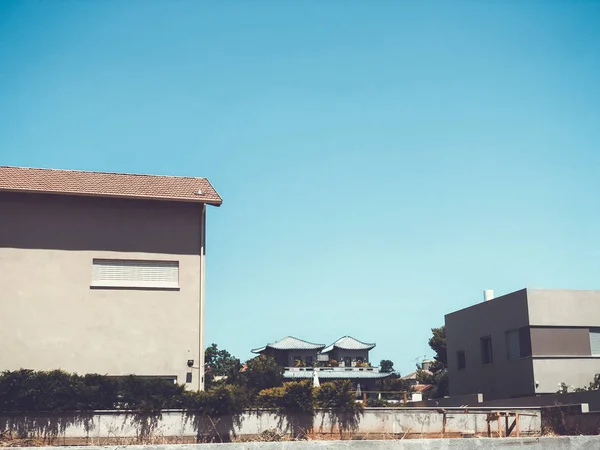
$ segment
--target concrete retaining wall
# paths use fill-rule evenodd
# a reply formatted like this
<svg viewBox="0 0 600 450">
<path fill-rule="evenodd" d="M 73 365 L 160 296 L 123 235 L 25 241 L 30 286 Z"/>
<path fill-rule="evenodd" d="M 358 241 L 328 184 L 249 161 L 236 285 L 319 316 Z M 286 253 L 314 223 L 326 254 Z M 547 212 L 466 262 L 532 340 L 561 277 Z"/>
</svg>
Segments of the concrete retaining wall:
<svg viewBox="0 0 600 450">
<path fill-rule="evenodd" d="M 0 417 L 0 432 L 27 437 L 51 437 L 88 439 L 93 442 L 105 438 L 167 437 L 172 438 L 194 437 L 203 432 L 217 431 L 221 435 L 226 434 L 238 437 L 256 435 L 275 429 L 278 433 L 289 433 L 295 430 L 312 428 L 314 433 L 335 434 L 342 432 L 364 435 L 428 435 L 441 433 L 443 428 L 443 415 L 436 410 L 398 409 L 388 408 L 368 408 L 355 420 L 323 411 L 317 412 L 313 421 L 310 417 L 280 415 L 267 411 L 256 411 L 244 413 L 238 417 L 225 417 L 213 420 L 200 420 L 188 419 L 182 411 L 168 411 L 154 417 L 142 417 L 121 412 L 106 412 L 83 416 L 30 416 Z M 445 433 L 487 433 L 486 413 L 449 411 L 446 420 Z M 518 412 L 533 415 L 520 417 L 520 431 L 524 434 L 539 434 L 541 430 L 540 410 L 531 409 Z M 497 421 L 492 423 L 492 432 L 497 433 Z"/>
<path fill-rule="evenodd" d="M 473 394 L 421 401 L 422 402 L 409 402 L 406 406 L 413 407 L 454 407 L 467 406 L 472 407 L 513 408 L 517 407 L 526 408 L 537 408 L 547 406 L 569 405 L 587 403 L 590 411 L 600 411 L 600 391 L 584 391 L 561 394 L 550 394 L 537 396 L 513 398 L 502 399 L 486 401 L 483 394 Z"/>
<path fill-rule="evenodd" d="M 158 445 L 136 446 L 131 449 L 148 450 L 314 450 L 319 449 L 338 450 L 456 450 L 501 449 L 511 449 L 517 447 L 524 447 L 548 450 L 594 450 L 600 448 L 600 437 L 594 436 L 579 436 L 573 437 L 488 439 L 440 439 L 371 441 L 367 440 L 353 441 L 308 441 L 286 442 L 260 442 L 221 444 L 167 445 Z M 70 450 L 122 450 L 122 446 L 111 446 L 101 447 L 93 446 L 77 447 L 73 446 Z M 22 449 L 33 450 L 33 448 L 20 447 Z"/>
<path fill-rule="evenodd" d="M 600 391 L 585 391 L 581 392 L 577 392 L 561 394 L 552 394 L 533 397 L 527 397 L 511 399 L 504 399 L 488 401 L 484 401 L 476 406 L 504 408 L 509 408 L 517 406 L 526 407 L 532 407 L 551 406 L 571 404 L 579 404 L 584 403 L 588 404 L 589 411 L 600 411 Z"/>
</svg>

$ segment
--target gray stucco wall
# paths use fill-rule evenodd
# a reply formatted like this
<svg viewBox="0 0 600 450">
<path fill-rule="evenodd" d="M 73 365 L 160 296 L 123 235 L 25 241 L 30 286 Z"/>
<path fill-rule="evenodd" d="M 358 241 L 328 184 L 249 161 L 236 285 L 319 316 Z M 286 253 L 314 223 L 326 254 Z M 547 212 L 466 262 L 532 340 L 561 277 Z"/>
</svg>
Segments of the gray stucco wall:
<svg viewBox="0 0 600 450">
<path fill-rule="evenodd" d="M 575 290 L 527 289 L 527 293 L 529 309 L 529 317 L 530 325 L 535 326 L 561 326 L 565 327 L 569 326 L 580 327 L 600 327 L 600 291 L 582 290 Z"/>
<path fill-rule="evenodd" d="M 451 396 L 478 393 L 483 393 L 486 399 L 502 398 L 515 395 L 530 395 L 534 393 L 533 370 L 531 359 L 520 359 L 509 361 L 507 357 L 505 331 L 513 329 L 517 329 L 528 325 L 528 315 L 526 289 L 516 292 L 454 312 L 445 316 L 447 339 L 448 365 Z M 490 336 L 492 340 L 493 364 L 482 365 L 481 356 L 480 337 Z M 466 369 L 458 370 L 456 353 L 460 350 L 465 351 Z"/>
<path fill-rule="evenodd" d="M 0 193 L 0 200 L 0 331 L 0 370 L 15 370 L 21 368 L 44 370 L 59 368 L 80 373 L 94 372 L 112 375 L 136 374 L 141 375 L 177 376 L 179 382 L 184 382 L 188 371 L 187 360 L 199 361 L 200 267 L 200 235 L 201 205 L 193 204 L 30 194 L 14 194 Z M 90 289 L 92 258 L 178 260 L 180 267 L 180 291 L 105 289 Z M 194 370 L 192 387 L 198 385 L 198 373 Z"/>
<path fill-rule="evenodd" d="M 590 356 L 589 343 L 589 328 L 600 327 L 600 291 L 580 290 L 527 289 L 530 325 L 544 327 L 546 332 L 532 329 L 532 341 L 534 377 L 538 385 L 535 393 L 552 393 L 558 391 L 558 384 L 562 382 L 575 388 L 587 386 L 593 379 L 595 374 L 600 372 L 600 357 Z M 556 355 L 552 358 L 543 358 L 548 355 Z M 551 329 L 551 327 L 569 327 Z M 540 333 L 544 336 L 535 336 Z"/>
<path fill-rule="evenodd" d="M 535 393 L 556 393 L 559 389 L 559 385 L 562 381 L 569 387 L 569 391 L 572 391 L 571 387 L 576 388 L 587 387 L 594 378 L 595 373 L 600 373 L 600 360 L 596 358 L 564 358 L 548 359 L 533 359 L 534 376 L 538 386 Z"/>
</svg>

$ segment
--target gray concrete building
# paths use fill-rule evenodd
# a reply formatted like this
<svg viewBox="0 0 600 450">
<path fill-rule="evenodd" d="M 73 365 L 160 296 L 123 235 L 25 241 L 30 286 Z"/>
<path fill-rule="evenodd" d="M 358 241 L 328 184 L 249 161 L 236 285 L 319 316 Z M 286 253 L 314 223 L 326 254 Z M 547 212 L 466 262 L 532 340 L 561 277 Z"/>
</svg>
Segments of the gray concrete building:
<svg viewBox="0 0 600 450">
<path fill-rule="evenodd" d="M 505 295 L 488 300 L 445 316 L 450 396 L 482 392 L 485 400 L 538 395 L 558 392 L 561 383 L 574 388 L 587 386 L 600 371 L 600 291 L 529 289 L 525 289 Z"/>
<path fill-rule="evenodd" d="M 16 370 L 23 368 L 38 370 L 62 369 L 70 372 L 107 374 L 112 376 L 135 375 L 173 379 L 193 389 L 203 389 L 204 318 L 206 205 L 220 206 L 222 200 L 207 179 L 7 167 L 0 168 L 0 370 Z"/>
</svg>

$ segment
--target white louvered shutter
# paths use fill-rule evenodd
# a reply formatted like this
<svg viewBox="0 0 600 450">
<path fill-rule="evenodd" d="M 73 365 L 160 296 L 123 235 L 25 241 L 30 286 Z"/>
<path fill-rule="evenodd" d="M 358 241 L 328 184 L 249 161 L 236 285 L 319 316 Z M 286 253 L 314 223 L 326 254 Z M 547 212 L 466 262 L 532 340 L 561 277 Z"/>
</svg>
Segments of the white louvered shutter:
<svg viewBox="0 0 600 450">
<path fill-rule="evenodd" d="M 92 278 L 92 286 L 101 287 L 129 287 L 152 288 L 179 288 L 179 261 L 158 261 L 94 259 L 93 263 Z"/>
</svg>

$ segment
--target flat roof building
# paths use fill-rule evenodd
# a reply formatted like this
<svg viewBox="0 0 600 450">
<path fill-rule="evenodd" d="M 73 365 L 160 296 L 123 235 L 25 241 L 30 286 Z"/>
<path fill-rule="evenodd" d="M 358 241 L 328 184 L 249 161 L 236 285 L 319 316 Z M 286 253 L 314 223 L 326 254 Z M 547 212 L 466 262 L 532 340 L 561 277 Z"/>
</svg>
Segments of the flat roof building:
<svg viewBox="0 0 600 450">
<path fill-rule="evenodd" d="M 600 291 L 584 290 L 525 289 L 495 298 L 486 290 L 486 301 L 446 315 L 445 319 L 450 396 L 477 393 L 483 393 L 486 400 L 556 393 L 562 383 L 574 388 L 587 387 L 600 370 Z"/>
</svg>

